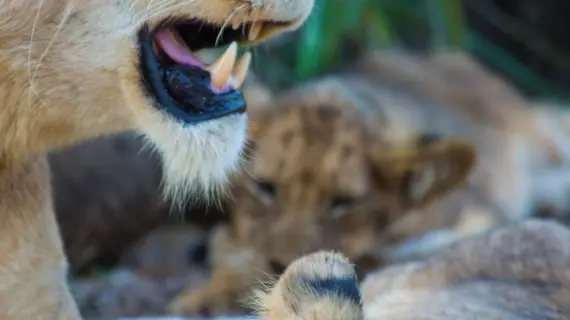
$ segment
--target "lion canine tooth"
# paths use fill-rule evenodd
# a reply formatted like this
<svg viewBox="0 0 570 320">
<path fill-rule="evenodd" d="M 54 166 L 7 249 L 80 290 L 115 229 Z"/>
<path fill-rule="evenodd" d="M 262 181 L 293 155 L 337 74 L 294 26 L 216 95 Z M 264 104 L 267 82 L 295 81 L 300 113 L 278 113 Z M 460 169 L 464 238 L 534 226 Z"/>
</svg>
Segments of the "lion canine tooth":
<svg viewBox="0 0 570 320">
<path fill-rule="evenodd" d="M 205 69 L 210 72 L 211 76 L 211 84 L 217 88 L 221 88 L 227 83 L 230 76 L 234 68 L 236 60 L 238 47 L 235 41 L 230 44 L 230 45 L 221 57 L 219 58 L 212 64 Z"/>
<path fill-rule="evenodd" d="M 237 83 L 238 84 L 236 79 L 232 76 L 230 76 L 228 80 L 227 85 L 229 85 L 231 88 L 236 89 L 240 89 L 237 87 Z"/>
<path fill-rule="evenodd" d="M 263 23 L 261 22 L 253 22 L 250 28 L 248 36 L 248 40 L 251 41 L 255 41 L 258 37 L 260 33 L 263 26 Z"/>
<path fill-rule="evenodd" d="M 232 73 L 232 77 L 235 82 L 234 84 L 234 89 L 239 89 L 243 84 L 245 80 L 252 60 L 252 56 L 250 52 L 247 52 L 237 61 Z"/>
<path fill-rule="evenodd" d="M 242 23 L 238 21 L 237 21 L 233 23 L 232 26 L 233 30 L 238 30 L 240 27 Z"/>
</svg>

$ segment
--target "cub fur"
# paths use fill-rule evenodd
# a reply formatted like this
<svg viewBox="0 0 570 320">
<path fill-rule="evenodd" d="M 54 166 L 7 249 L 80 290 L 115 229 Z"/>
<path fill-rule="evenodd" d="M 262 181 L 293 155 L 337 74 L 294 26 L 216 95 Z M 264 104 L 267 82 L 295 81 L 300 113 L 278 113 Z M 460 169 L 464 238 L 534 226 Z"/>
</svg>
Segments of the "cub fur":
<svg viewBox="0 0 570 320">
<path fill-rule="evenodd" d="M 567 199 L 570 192 L 570 150 L 565 142 L 570 138 L 568 127 L 570 113 L 559 106 L 525 98 L 512 85 L 489 70 L 468 55 L 456 52 L 448 52 L 429 55 L 421 55 L 398 51 L 394 52 L 375 52 L 366 55 L 347 68 L 350 72 L 374 79 L 393 89 L 402 89 L 431 103 L 442 108 L 425 108 L 419 111 L 409 108 L 388 110 L 395 122 L 422 132 L 436 132 L 467 139 L 475 145 L 479 156 L 479 163 L 465 186 L 443 201 L 427 209 L 410 214 L 391 227 L 389 233 L 400 239 L 412 239 L 393 249 L 392 260 L 403 260 L 426 255 L 458 239 L 506 222 L 517 221 L 542 212 L 564 219 L 570 209 Z"/>
<path fill-rule="evenodd" d="M 158 107 L 157 96 L 151 97 L 142 73 L 142 46 L 137 35 L 144 30 L 152 30 L 173 20 L 199 21 L 217 26 L 262 23 L 256 35 L 248 44 L 256 44 L 280 33 L 298 27 L 311 12 L 313 0 L 263 0 L 249 1 L 229 0 L 121 1 L 103 0 L 4 1 L 0 6 L 0 134 L 2 138 L 0 150 L 0 211 L 2 218 L 0 239 L 0 319 L 80 319 L 65 282 L 66 262 L 54 217 L 46 152 L 97 136 L 128 130 L 136 131 L 148 140 L 150 146 L 159 150 L 162 157 L 166 189 L 172 198 L 194 191 L 211 191 L 224 183 L 227 174 L 237 166 L 246 136 L 247 117 L 242 111 L 198 123 L 183 123 Z"/>
<path fill-rule="evenodd" d="M 458 188 L 468 176 L 475 165 L 476 153 L 472 145 L 465 140 L 443 137 L 432 140 L 414 132 L 412 128 L 392 127 L 384 109 L 405 105 L 418 108 L 420 103 L 388 90 L 380 91 L 382 87 L 355 76 L 346 80 L 336 77 L 316 81 L 284 94 L 266 108 L 251 113 L 252 125 L 250 132 L 249 158 L 242 174 L 232 181 L 231 198 L 227 200 L 227 210 L 231 222 L 226 226 L 220 226 L 213 234 L 210 247 L 213 270 L 211 280 L 201 288 L 184 292 L 169 306 L 172 313 L 190 313 L 205 311 L 215 314 L 240 310 L 241 301 L 257 280 L 264 279 L 264 273 L 275 274 L 301 255 L 321 249 L 338 250 L 357 263 L 363 272 L 384 263 L 384 252 L 391 239 L 383 232 L 391 225 L 413 210 L 420 210 Z"/>
<path fill-rule="evenodd" d="M 331 252 L 317 252 L 294 261 L 275 284 L 264 290 L 259 290 L 251 300 L 261 319 L 271 320 L 290 319 L 355 319 L 387 319 L 507 319 L 568 319 L 570 315 L 568 303 L 570 299 L 570 251 L 567 244 L 570 239 L 570 230 L 554 222 L 535 220 L 527 221 L 501 228 L 463 241 L 424 261 L 393 266 L 370 275 L 364 280 L 359 289 L 353 268 L 344 256 Z"/>
<path fill-rule="evenodd" d="M 446 52 L 429 55 L 421 55 L 400 51 L 379 53 L 375 52 L 364 56 L 349 67 L 351 71 L 372 77 L 392 87 L 403 88 L 422 98 L 446 107 L 447 112 L 465 117 L 478 124 L 480 133 L 470 138 L 477 138 L 477 147 L 481 152 L 482 162 L 491 165 L 481 165 L 478 170 L 485 174 L 474 174 L 471 178 L 487 180 L 488 194 L 510 218 L 516 219 L 530 215 L 546 203 L 550 203 L 562 212 L 570 209 L 566 202 L 538 191 L 550 185 L 555 190 L 567 190 L 570 182 L 568 178 L 570 159 L 570 151 L 566 142 L 570 136 L 569 125 L 570 113 L 559 105 L 532 100 L 522 96 L 512 84 L 489 70 L 467 54 L 456 52 Z M 429 130 L 432 122 L 424 121 L 419 117 L 408 117 L 403 121 Z M 548 178 L 552 171 L 559 176 L 558 180 Z M 452 134 L 460 134 L 457 129 Z M 439 126 L 446 123 L 436 122 Z"/>
<path fill-rule="evenodd" d="M 280 273 L 285 266 L 299 256 L 320 249 L 336 249 L 354 261 L 360 274 L 376 266 L 428 256 L 458 240 L 527 217 L 540 203 L 535 185 L 546 179 L 534 175 L 538 169 L 552 166 L 544 150 L 524 129 L 530 127 L 537 134 L 547 127 L 528 120 L 537 115 L 554 125 L 557 114 L 546 109 L 534 109 L 509 86 L 466 56 L 443 55 L 430 58 L 433 63 L 416 66 L 426 58 L 374 52 L 340 73 L 301 86 L 252 115 L 251 154 L 244 173 L 235 180 L 227 210 L 233 220 L 228 226 L 220 227 L 211 238 L 213 277 L 204 287 L 184 292 L 171 305 L 172 312 L 183 313 L 207 310 L 211 313 L 225 313 L 239 308 L 251 285 L 259 279 L 266 279 L 266 274 Z M 558 176 L 557 185 L 570 185 L 570 180 Z M 400 67 L 386 70 L 393 59 Z M 557 146 L 550 151 L 564 151 L 559 140 Z M 539 139 L 551 139 L 554 135 L 542 134 Z M 549 127 L 562 133 L 562 125 Z M 547 159 L 536 161 L 537 155 Z M 453 84 L 454 91 L 445 90 Z M 474 165 L 475 149 L 478 160 Z"/>
</svg>

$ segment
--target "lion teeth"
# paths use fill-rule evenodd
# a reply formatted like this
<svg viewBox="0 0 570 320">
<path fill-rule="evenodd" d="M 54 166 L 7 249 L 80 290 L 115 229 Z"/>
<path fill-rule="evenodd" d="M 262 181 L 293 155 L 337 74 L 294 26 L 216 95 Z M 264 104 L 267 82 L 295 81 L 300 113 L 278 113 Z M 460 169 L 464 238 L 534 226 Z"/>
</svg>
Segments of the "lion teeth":
<svg viewBox="0 0 570 320">
<path fill-rule="evenodd" d="M 240 89 L 245 81 L 251 62 L 252 57 L 250 52 L 246 52 L 237 62 L 229 79 L 227 84 L 231 86 L 234 89 Z"/>
<path fill-rule="evenodd" d="M 252 60 L 252 56 L 250 52 L 247 52 L 237 61 L 232 73 L 232 80 L 235 82 L 231 84 L 234 89 L 240 89 L 243 84 L 246 78 Z"/>
<path fill-rule="evenodd" d="M 241 22 L 237 21 L 233 23 L 232 26 L 233 30 L 238 30 L 242 24 Z"/>
<path fill-rule="evenodd" d="M 221 57 L 219 58 L 212 64 L 205 69 L 210 72 L 211 76 L 211 83 L 214 87 L 218 88 L 222 88 L 228 81 L 233 70 L 236 61 L 238 45 L 234 40 L 230 45 Z"/>
<path fill-rule="evenodd" d="M 249 41 L 255 41 L 258 37 L 263 27 L 263 23 L 261 22 L 253 22 L 249 31 L 248 38 Z"/>
</svg>

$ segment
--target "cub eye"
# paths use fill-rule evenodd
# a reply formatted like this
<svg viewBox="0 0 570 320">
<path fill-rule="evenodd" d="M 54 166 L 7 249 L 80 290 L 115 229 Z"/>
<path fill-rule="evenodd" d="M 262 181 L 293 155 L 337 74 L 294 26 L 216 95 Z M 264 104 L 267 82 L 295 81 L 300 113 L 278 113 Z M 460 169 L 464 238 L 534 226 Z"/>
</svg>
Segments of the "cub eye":
<svg viewBox="0 0 570 320">
<path fill-rule="evenodd" d="M 355 205 L 356 203 L 356 199 L 347 197 L 339 196 L 334 198 L 333 198 L 331 202 L 331 208 L 334 209 L 344 209 L 349 208 Z"/>
<path fill-rule="evenodd" d="M 266 194 L 273 197 L 276 193 L 276 189 L 274 185 L 268 182 L 262 181 L 256 181 L 256 185 L 257 189 Z"/>
</svg>

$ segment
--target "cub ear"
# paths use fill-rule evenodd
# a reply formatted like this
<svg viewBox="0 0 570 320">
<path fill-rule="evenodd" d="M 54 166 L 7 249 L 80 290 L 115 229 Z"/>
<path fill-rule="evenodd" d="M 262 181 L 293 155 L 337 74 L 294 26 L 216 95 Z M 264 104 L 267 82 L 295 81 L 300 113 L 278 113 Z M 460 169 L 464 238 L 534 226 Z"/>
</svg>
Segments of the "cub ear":
<svg viewBox="0 0 570 320">
<path fill-rule="evenodd" d="M 476 151 L 474 146 L 467 141 L 452 139 L 440 139 L 432 138 L 420 141 L 419 145 L 402 147 L 387 147 L 375 146 L 371 149 L 373 166 L 379 185 L 387 191 L 395 194 L 402 208 L 407 210 L 422 207 L 447 194 L 460 186 L 467 178 L 474 168 L 476 160 Z"/>
</svg>

